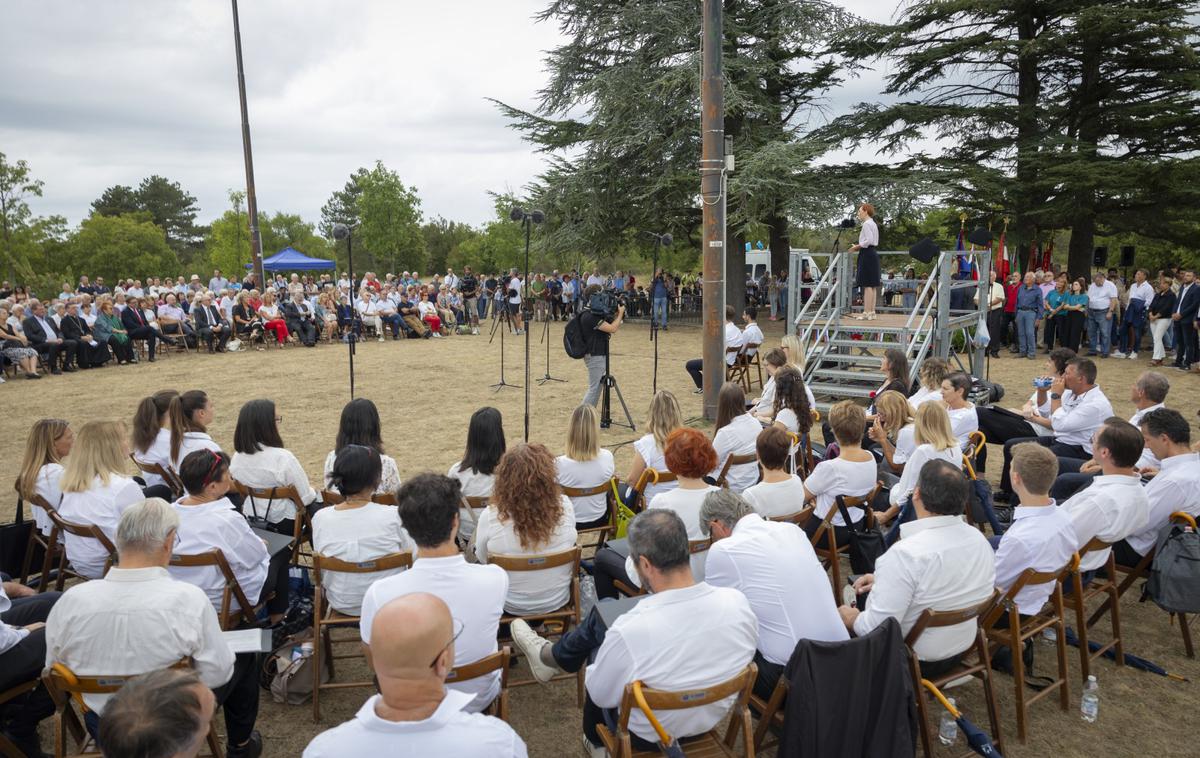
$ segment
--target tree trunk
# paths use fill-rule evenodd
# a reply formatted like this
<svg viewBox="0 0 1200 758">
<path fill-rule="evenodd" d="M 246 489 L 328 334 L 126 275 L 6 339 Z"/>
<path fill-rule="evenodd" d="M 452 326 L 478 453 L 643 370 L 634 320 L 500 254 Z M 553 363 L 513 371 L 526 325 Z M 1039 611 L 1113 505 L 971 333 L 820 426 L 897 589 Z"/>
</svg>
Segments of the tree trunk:
<svg viewBox="0 0 1200 758">
<path fill-rule="evenodd" d="M 776 277 L 788 270 L 790 252 L 789 223 L 781 202 L 777 201 L 774 213 L 764 221 L 769 227 L 769 244 L 771 256 L 770 272 Z"/>
<path fill-rule="evenodd" d="M 1031 212 L 1039 206 L 1038 172 L 1037 167 L 1040 133 L 1037 115 L 1040 106 L 1041 84 L 1039 77 L 1039 60 L 1030 50 L 1038 35 L 1039 25 L 1032 12 L 1032 7 L 1027 6 L 1025 14 L 1019 19 L 1017 25 L 1018 39 L 1024 49 L 1017 62 L 1017 108 L 1016 125 L 1017 131 L 1015 180 L 1012 200 L 1014 223 L 1013 234 L 1018 264 L 1017 269 L 1023 269 L 1028 265 L 1030 245 L 1037 239 L 1037 226 Z"/>
<path fill-rule="evenodd" d="M 725 268 L 726 284 L 726 304 L 734 307 L 735 315 L 735 323 L 739 321 L 741 311 L 746 305 L 745 244 L 745 235 L 727 226 L 726 237 L 726 264 Z"/>
<path fill-rule="evenodd" d="M 1081 161 L 1096 162 L 1101 128 L 1100 124 L 1101 106 L 1100 58 L 1101 53 L 1098 41 L 1093 37 L 1089 41 L 1082 55 L 1078 94 L 1074 99 L 1076 106 L 1077 139 L 1075 150 Z M 1097 207 L 1097 186 L 1090 180 L 1076 182 L 1071 220 L 1071 235 L 1068 257 L 1068 270 L 1072 278 L 1083 277 L 1086 281 L 1090 276 L 1093 262 L 1092 255 L 1096 225 Z"/>
</svg>

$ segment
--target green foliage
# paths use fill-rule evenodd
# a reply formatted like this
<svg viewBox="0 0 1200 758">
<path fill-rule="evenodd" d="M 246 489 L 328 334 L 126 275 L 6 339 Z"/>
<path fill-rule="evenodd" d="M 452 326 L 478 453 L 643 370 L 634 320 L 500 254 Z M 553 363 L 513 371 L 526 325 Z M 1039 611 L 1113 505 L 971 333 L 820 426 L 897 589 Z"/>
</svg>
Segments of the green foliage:
<svg viewBox="0 0 1200 758">
<path fill-rule="evenodd" d="M 231 206 L 219 219 L 213 221 L 205 238 L 205 247 L 208 257 L 209 268 L 219 269 L 229 277 L 239 279 L 244 275 L 245 265 L 251 262 L 252 256 L 248 216 L 244 207 L 245 193 L 238 191 L 230 190 L 228 195 Z"/>
<path fill-rule="evenodd" d="M 497 197 L 495 218 L 472 236 L 459 243 L 449 254 L 447 265 L 459 271 L 465 266 L 470 266 L 480 274 L 497 273 L 514 267 L 524 268 L 524 239 L 523 226 L 510 220 L 508 213 L 513 206 L 512 197 Z"/>
<path fill-rule="evenodd" d="M 0 261 L 11 272 L 22 266 L 29 268 L 29 253 L 26 240 L 18 239 L 21 232 L 27 228 L 31 214 L 26 198 L 31 197 L 41 197 L 44 183 L 32 178 L 28 164 L 24 159 L 11 162 L 0 151 Z"/>
<path fill-rule="evenodd" d="M 477 231 L 467 224 L 453 221 L 449 221 L 440 216 L 421 227 L 428 256 L 428 271 L 438 273 L 445 271 L 449 261 L 456 248 L 464 242 L 478 235 Z"/>
<path fill-rule="evenodd" d="M 262 239 L 264 257 L 271 257 L 289 246 L 310 257 L 317 258 L 332 259 L 333 251 L 331 243 L 317 233 L 314 224 L 304 221 L 299 215 L 277 212 L 268 218 L 265 214 L 260 217 L 260 232 Z"/>
<path fill-rule="evenodd" d="M 421 230 L 420 202 L 415 187 L 406 187 L 395 172 L 389 169 L 380 161 L 376 161 L 375 167 L 357 180 L 362 190 L 357 202 L 359 218 L 358 237 L 380 265 L 386 264 L 386 270 L 393 272 L 403 269 L 424 271 L 426 262 L 425 240 Z"/>
<path fill-rule="evenodd" d="M 123 185 L 115 185 L 106 189 L 99 199 L 92 203 L 93 212 L 106 216 L 117 216 L 145 212 L 153 223 L 163 230 L 164 240 L 186 261 L 195 254 L 199 241 L 202 236 L 195 222 L 197 213 L 196 198 L 184 190 L 178 182 L 173 182 L 159 175 L 153 175 L 144 179 L 136 189 Z"/>
<path fill-rule="evenodd" d="M 106 189 L 99 198 L 92 203 L 92 212 L 107 216 L 114 216 L 131 214 L 144 209 L 137 192 L 134 188 L 124 185 L 115 185 Z"/>
<path fill-rule="evenodd" d="M 181 272 L 177 258 L 164 239 L 163 229 L 137 215 L 111 216 L 94 214 L 79 225 L 64 247 L 65 268 L 87 273 L 91 277 L 103 276 L 111 282 L 120 277 L 176 276 Z"/>
</svg>

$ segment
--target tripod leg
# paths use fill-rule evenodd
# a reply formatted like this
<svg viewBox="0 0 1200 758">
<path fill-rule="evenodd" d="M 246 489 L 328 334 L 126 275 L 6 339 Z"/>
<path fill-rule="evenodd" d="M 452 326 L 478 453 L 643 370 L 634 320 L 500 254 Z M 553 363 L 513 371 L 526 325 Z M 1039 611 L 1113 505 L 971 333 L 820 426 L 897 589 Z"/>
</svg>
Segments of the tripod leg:
<svg viewBox="0 0 1200 758">
<path fill-rule="evenodd" d="M 630 412 L 617 383 L 615 378 L 611 378 L 612 386 L 616 392 L 620 403 L 622 407 L 630 429 L 636 432 L 636 428 L 632 419 Z"/>
</svg>

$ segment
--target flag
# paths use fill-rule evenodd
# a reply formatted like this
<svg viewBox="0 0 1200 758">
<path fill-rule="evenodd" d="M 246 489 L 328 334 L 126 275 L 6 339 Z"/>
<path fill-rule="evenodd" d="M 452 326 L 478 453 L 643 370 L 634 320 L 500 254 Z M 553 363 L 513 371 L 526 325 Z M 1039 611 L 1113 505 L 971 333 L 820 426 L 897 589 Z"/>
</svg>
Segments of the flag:
<svg viewBox="0 0 1200 758">
<path fill-rule="evenodd" d="M 1041 267 L 1048 272 L 1051 269 L 1052 257 L 1054 245 L 1053 239 L 1051 239 L 1048 244 L 1043 254 Z"/>
</svg>

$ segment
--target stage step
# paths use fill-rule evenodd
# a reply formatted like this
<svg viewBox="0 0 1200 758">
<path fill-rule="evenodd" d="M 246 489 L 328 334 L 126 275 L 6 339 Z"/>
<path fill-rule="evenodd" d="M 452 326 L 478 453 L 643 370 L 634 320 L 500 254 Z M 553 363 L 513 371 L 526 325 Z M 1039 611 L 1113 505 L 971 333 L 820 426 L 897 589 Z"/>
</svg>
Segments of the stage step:
<svg viewBox="0 0 1200 758">
<path fill-rule="evenodd" d="M 876 387 L 882 384 L 883 374 L 879 371 L 855 371 L 822 367 L 813 372 L 813 378 L 818 381 L 825 379 L 833 381 L 865 381 L 874 382 Z"/>
<path fill-rule="evenodd" d="M 808 386 L 812 389 L 814 395 L 826 395 L 839 400 L 849 398 L 870 398 L 879 386 L 869 387 L 816 381 L 818 382 L 810 382 Z"/>
<path fill-rule="evenodd" d="M 882 361 L 882 356 L 878 355 L 863 355 L 858 353 L 858 350 L 851 353 L 828 353 L 821 357 L 820 362 L 825 363 L 852 364 L 857 365 L 878 367 Z M 814 357 L 813 362 L 817 361 Z"/>
</svg>

